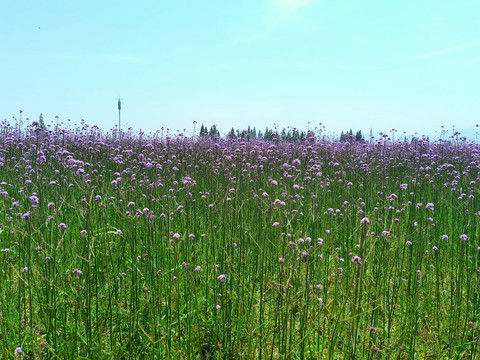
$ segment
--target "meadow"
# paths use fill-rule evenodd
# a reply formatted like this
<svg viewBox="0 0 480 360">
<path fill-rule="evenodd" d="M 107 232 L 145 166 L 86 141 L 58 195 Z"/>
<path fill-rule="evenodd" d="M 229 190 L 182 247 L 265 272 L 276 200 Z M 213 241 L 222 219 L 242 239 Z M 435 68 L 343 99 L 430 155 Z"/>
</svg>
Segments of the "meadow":
<svg viewBox="0 0 480 360">
<path fill-rule="evenodd" d="M 0 358 L 49 359 L 477 359 L 479 351 L 480 204 L 479 199 L 480 145 L 454 137 L 432 141 L 425 139 L 397 139 L 389 135 L 363 141 L 347 136 L 340 141 L 331 141 L 318 134 L 287 141 L 279 135 L 268 139 L 154 134 L 106 132 L 86 125 L 72 130 L 44 128 L 35 122 L 22 131 L 3 122 L 0 131 Z"/>
</svg>

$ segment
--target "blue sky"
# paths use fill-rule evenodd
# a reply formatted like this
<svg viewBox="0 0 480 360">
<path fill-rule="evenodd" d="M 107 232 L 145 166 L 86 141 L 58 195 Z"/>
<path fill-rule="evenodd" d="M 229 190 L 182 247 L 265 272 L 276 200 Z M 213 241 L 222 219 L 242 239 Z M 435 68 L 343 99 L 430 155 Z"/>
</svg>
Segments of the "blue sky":
<svg viewBox="0 0 480 360">
<path fill-rule="evenodd" d="M 275 124 L 281 127 L 312 128 L 321 123 L 331 132 L 353 129 L 384 131 L 394 128 L 411 133 L 432 133 L 442 126 L 462 128 L 473 127 L 480 122 L 480 0 L 452 1 L 323 1 L 315 0 L 147 1 L 129 2 L 113 1 L 17 0 L 0 2 L 0 77 L 1 81 L 0 118 L 10 120 L 22 109 L 24 115 L 35 121 L 42 112 L 46 120 L 53 120 L 55 116 L 77 123 L 83 118 L 90 124 L 108 129 L 118 122 L 116 97 L 123 98 L 122 121 L 136 129 L 153 131 L 162 127 L 192 133 L 194 121 L 208 125 L 216 124 L 224 133 L 232 127 L 243 129 L 250 125 L 262 130 Z"/>
</svg>

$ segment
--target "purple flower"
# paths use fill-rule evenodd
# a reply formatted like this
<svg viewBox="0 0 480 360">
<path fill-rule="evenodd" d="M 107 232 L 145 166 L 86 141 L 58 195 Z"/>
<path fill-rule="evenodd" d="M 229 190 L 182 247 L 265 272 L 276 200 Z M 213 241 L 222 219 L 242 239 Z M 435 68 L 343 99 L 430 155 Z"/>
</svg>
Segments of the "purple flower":
<svg viewBox="0 0 480 360">
<path fill-rule="evenodd" d="M 283 264 L 285 261 L 285 259 L 283 258 L 279 258 L 279 263 Z"/>
<path fill-rule="evenodd" d="M 66 224 L 64 223 L 60 223 L 58 226 L 58 228 L 65 229 L 66 228 Z"/>
<path fill-rule="evenodd" d="M 22 352 L 22 347 L 17 347 L 14 351 L 14 356 L 17 356 L 21 354 Z"/>
<path fill-rule="evenodd" d="M 361 264 L 361 259 L 360 257 L 355 255 L 355 256 L 352 257 L 352 262 L 359 264 Z"/>
<path fill-rule="evenodd" d="M 34 204 L 38 204 L 39 200 L 37 196 L 31 195 L 33 196 L 29 196 L 31 197 L 29 198 L 32 203 Z"/>
<path fill-rule="evenodd" d="M 411 246 L 412 244 L 412 242 L 411 241 L 407 241 L 406 244 L 407 246 Z"/>
<path fill-rule="evenodd" d="M 86 230 L 81 230 L 80 234 L 83 236 L 86 236 L 87 232 Z"/>
<path fill-rule="evenodd" d="M 442 239 L 444 240 L 448 240 L 449 236 L 448 238 L 448 235 L 442 235 Z"/>
<path fill-rule="evenodd" d="M 83 274 L 83 273 L 82 271 L 78 269 L 74 269 L 73 273 L 78 276 Z"/>
<path fill-rule="evenodd" d="M 24 220 L 28 220 L 31 216 L 31 212 L 27 211 L 29 212 L 26 212 L 25 215 L 24 213 L 22 217 Z"/>
<path fill-rule="evenodd" d="M 102 197 L 100 195 L 96 195 L 95 197 L 95 201 L 97 201 L 97 202 L 102 200 Z"/>
<path fill-rule="evenodd" d="M 217 278 L 220 282 L 224 283 L 222 282 L 225 282 L 227 276 L 223 274 L 219 275 Z"/>
<path fill-rule="evenodd" d="M 24 267 L 22 271 L 24 273 L 28 272 L 29 268 L 28 267 Z"/>
<path fill-rule="evenodd" d="M 468 238 L 466 234 L 463 234 L 459 237 L 464 241 L 466 241 Z"/>
<path fill-rule="evenodd" d="M 217 304 L 216 307 L 217 310 L 220 310 L 221 308 L 221 306 Z"/>
<path fill-rule="evenodd" d="M 197 266 L 194 270 L 197 272 L 199 272 L 201 270 L 201 266 Z"/>
<path fill-rule="evenodd" d="M 127 205 L 127 207 L 134 207 L 135 205 L 135 203 L 133 202 L 129 202 Z"/>
<path fill-rule="evenodd" d="M 361 219 L 360 223 L 363 224 L 370 224 L 370 220 L 366 217 L 365 217 Z"/>
<path fill-rule="evenodd" d="M 51 210 L 52 209 L 56 206 L 55 205 L 53 202 L 49 202 L 47 206 L 49 210 L 50 209 Z"/>
</svg>

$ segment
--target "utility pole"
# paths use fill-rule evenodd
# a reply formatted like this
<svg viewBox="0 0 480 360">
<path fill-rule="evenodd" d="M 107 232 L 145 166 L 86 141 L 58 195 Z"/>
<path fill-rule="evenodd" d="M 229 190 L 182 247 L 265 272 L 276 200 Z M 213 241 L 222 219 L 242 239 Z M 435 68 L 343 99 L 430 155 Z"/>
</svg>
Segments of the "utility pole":
<svg viewBox="0 0 480 360">
<path fill-rule="evenodd" d="M 121 138 L 121 100 L 123 99 L 118 98 L 118 130 Z"/>
</svg>

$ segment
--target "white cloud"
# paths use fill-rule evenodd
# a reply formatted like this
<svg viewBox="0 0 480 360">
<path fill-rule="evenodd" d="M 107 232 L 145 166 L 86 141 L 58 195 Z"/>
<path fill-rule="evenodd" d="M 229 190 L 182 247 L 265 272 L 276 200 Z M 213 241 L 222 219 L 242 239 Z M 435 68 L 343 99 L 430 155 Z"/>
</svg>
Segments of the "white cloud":
<svg viewBox="0 0 480 360">
<path fill-rule="evenodd" d="M 272 3 L 275 8 L 280 11 L 285 12 L 291 13 L 296 11 L 312 2 L 312 0 L 272 0 Z"/>
<path fill-rule="evenodd" d="M 413 60 L 417 60 L 426 58 L 440 55 L 453 52 L 467 48 L 468 48 L 476 46 L 480 44 L 480 42 L 474 42 L 472 43 L 464 44 L 448 48 L 443 49 L 428 53 L 416 56 L 411 58 Z"/>
</svg>

